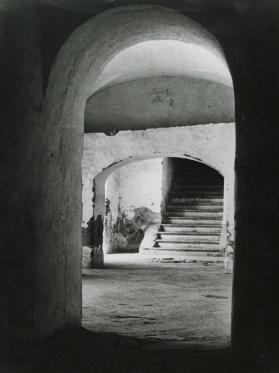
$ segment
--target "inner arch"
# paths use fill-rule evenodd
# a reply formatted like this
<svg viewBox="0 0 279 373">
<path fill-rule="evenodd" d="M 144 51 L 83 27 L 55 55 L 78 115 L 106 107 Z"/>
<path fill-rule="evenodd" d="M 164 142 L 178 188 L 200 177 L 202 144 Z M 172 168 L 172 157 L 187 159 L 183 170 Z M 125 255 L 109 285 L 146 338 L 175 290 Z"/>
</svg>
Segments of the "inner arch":
<svg viewBox="0 0 279 373">
<path fill-rule="evenodd" d="M 82 219 L 82 173 L 81 164 L 83 147 L 84 113 L 86 102 L 98 88 L 98 79 L 112 59 L 127 48 L 142 42 L 152 40 L 175 40 L 205 48 L 223 61 L 224 56 L 219 44 L 211 34 L 189 18 L 175 11 L 155 6 L 144 6 L 140 7 L 125 7 L 105 12 L 91 19 L 76 30 L 60 50 L 50 76 L 45 101 L 45 137 L 42 142 L 44 158 L 40 159 L 43 172 L 38 179 L 38 187 L 42 202 L 38 224 L 41 228 L 41 256 L 44 260 L 44 270 L 46 275 L 54 262 L 58 262 L 44 292 L 46 301 L 40 304 L 40 308 L 48 310 L 45 323 L 51 326 L 49 334 L 60 329 L 79 326 L 81 322 L 81 253 L 79 249 L 81 245 L 80 227 Z M 50 317 L 49 304 L 56 305 L 57 312 L 54 319 Z M 63 289 L 63 291 L 53 292 L 53 289 Z M 53 187 L 48 187 L 52 181 Z M 51 224 L 45 224 L 46 220 Z"/>
</svg>

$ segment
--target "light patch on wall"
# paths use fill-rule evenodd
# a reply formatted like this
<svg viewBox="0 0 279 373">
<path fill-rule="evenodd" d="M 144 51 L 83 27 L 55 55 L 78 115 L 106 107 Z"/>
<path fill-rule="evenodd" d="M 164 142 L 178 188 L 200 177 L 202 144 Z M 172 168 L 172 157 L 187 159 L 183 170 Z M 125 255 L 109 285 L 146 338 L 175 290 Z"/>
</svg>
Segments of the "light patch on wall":
<svg viewBox="0 0 279 373">
<path fill-rule="evenodd" d="M 145 231 L 150 224 L 160 221 L 161 190 L 162 180 L 162 158 L 157 158 L 137 162 L 121 167 L 110 175 L 106 183 L 106 197 L 109 202 L 109 210 L 105 217 L 104 248 L 104 252 L 113 252 L 118 250 L 128 249 L 137 250 L 144 235 Z"/>
</svg>

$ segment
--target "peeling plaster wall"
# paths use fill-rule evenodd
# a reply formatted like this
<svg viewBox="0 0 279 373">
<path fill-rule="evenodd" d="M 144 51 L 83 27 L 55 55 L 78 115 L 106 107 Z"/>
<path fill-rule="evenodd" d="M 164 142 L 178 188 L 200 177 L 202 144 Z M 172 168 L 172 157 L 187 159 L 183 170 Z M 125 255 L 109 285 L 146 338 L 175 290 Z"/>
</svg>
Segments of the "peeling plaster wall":
<svg viewBox="0 0 279 373">
<path fill-rule="evenodd" d="M 232 184 L 234 168 L 235 146 L 235 127 L 234 123 L 226 124 L 218 123 L 220 124 L 209 124 L 185 127 L 175 127 L 134 131 L 123 131 L 114 136 L 107 136 L 101 133 L 95 134 L 86 134 L 84 137 L 84 148 L 82 164 L 83 192 L 83 225 L 85 228 L 86 224 L 93 215 L 93 181 L 95 178 L 95 196 L 99 195 L 104 197 L 104 187 L 105 181 L 112 169 L 119 167 L 120 163 L 132 161 L 136 159 L 140 159 L 156 157 L 189 157 L 203 162 L 216 169 L 225 176 L 230 172 L 230 184 Z M 98 203 L 101 199 L 95 198 L 94 207 L 98 214 L 103 215 L 104 209 L 104 200 Z"/>
<path fill-rule="evenodd" d="M 100 216 L 104 217 L 105 195 L 105 182 L 110 173 L 119 167 L 139 159 L 166 157 L 188 157 L 202 162 L 216 169 L 224 176 L 225 182 L 224 216 L 222 241 L 225 245 L 229 238 L 234 239 L 234 168 L 235 146 L 235 124 L 220 124 L 195 125 L 194 126 L 153 129 L 138 131 L 123 131 L 114 136 L 107 136 L 103 134 L 85 134 L 84 139 L 84 150 L 82 166 L 83 170 L 83 226 L 86 227 L 89 220 L 93 215 L 95 220 Z M 166 197 L 168 185 L 163 193 Z M 93 191 L 93 179 L 94 181 L 94 194 Z"/>
<path fill-rule="evenodd" d="M 104 233 L 104 243 L 103 248 L 105 252 L 130 251 L 137 251 L 142 240 L 146 229 L 151 224 L 160 222 L 161 215 L 160 212 L 161 196 L 162 174 L 162 158 L 158 158 L 131 163 L 124 166 L 113 172 L 108 178 L 106 184 L 106 206 L 107 208 L 104 223 L 105 228 Z"/>
</svg>

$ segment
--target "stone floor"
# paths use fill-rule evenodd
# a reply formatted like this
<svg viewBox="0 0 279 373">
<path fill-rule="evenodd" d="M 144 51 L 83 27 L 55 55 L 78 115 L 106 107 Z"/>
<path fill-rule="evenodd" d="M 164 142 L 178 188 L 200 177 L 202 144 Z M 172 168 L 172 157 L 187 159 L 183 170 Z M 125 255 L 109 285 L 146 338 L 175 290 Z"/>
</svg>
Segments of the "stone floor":
<svg viewBox="0 0 279 373">
<path fill-rule="evenodd" d="M 195 263 L 175 263 L 171 260 L 160 261 L 143 258 L 136 254 L 112 255 L 106 257 L 106 268 L 102 270 L 83 270 L 83 293 L 84 297 L 83 320 L 84 327 L 59 332 L 51 338 L 28 349 L 4 361 L 0 361 L 0 372 L 7 373 L 183 373 L 277 373 L 279 370 L 269 366 L 269 362 L 263 364 L 261 359 L 249 361 L 245 359 L 245 351 L 242 357 L 236 357 L 228 350 L 230 327 L 231 276 L 224 273 L 223 264 L 209 260 Z"/>
<path fill-rule="evenodd" d="M 186 263 L 178 259 L 178 263 L 174 263 L 174 259 L 160 260 L 149 257 L 143 257 L 138 254 L 112 254 L 106 256 L 105 261 L 106 265 L 105 269 L 83 270 L 83 326 L 91 331 L 103 333 L 115 333 L 119 335 L 145 340 L 141 347 L 149 350 L 171 348 L 204 348 L 215 349 L 228 347 L 230 342 L 231 302 L 231 294 L 232 276 L 224 273 L 223 261 L 206 261 Z"/>
</svg>

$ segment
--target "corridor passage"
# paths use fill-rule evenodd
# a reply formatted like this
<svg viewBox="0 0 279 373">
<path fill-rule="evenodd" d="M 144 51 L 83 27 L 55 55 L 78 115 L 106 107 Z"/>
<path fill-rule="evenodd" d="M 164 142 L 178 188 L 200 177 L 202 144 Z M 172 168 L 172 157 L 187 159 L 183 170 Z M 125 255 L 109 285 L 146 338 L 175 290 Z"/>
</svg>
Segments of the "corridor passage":
<svg viewBox="0 0 279 373">
<path fill-rule="evenodd" d="M 96 332 L 114 333 L 142 340 L 144 348 L 148 350 L 170 348 L 198 347 L 215 349 L 228 347 L 230 342 L 231 304 L 231 289 L 232 275 L 224 273 L 223 263 L 218 258 L 199 261 L 186 262 L 178 259 L 176 264 L 173 259 L 162 259 L 144 256 L 137 254 L 110 254 L 105 257 L 105 269 L 83 269 L 83 327 Z"/>
</svg>

